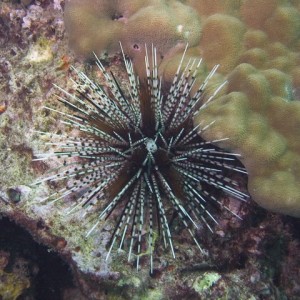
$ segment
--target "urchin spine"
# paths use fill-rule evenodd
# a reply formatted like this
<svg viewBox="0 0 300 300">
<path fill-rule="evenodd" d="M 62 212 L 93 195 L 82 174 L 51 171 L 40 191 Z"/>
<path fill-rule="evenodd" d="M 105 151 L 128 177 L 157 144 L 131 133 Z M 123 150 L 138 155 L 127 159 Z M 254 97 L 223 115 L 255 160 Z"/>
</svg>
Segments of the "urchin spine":
<svg viewBox="0 0 300 300">
<path fill-rule="evenodd" d="M 100 60 L 96 56 L 96 64 L 104 77 L 109 91 L 105 91 L 104 87 L 92 81 L 83 73 L 73 68 L 79 79 L 73 82 L 77 93 L 72 94 L 57 86 L 56 87 L 65 97 L 57 95 L 59 101 L 69 108 L 72 113 L 66 113 L 47 107 L 46 108 L 62 115 L 63 123 L 80 131 L 81 137 L 49 134 L 60 141 L 49 144 L 61 147 L 60 151 L 37 155 L 36 160 L 44 160 L 54 156 L 63 159 L 61 170 L 35 183 L 50 182 L 69 179 L 66 187 L 44 199 L 55 202 L 69 195 L 80 194 L 70 212 L 82 207 L 87 207 L 106 203 L 105 208 L 99 213 L 97 221 L 86 234 L 91 234 L 101 221 L 110 217 L 115 210 L 122 209 L 110 243 L 106 258 L 108 259 L 115 244 L 119 243 L 118 249 L 127 248 L 129 262 L 135 252 L 137 270 L 139 266 L 144 244 L 147 244 L 150 261 L 150 271 L 153 272 L 153 255 L 155 234 L 161 234 L 165 247 L 169 247 L 174 258 L 175 254 L 171 230 L 168 218 L 172 212 L 176 213 L 198 247 L 202 251 L 193 229 L 198 227 L 198 221 L 202 222 L 212 231 L 210 222 L 218 223 L 208 209 L 209 203 L 216 203 L 229 211 L 231 210 L 218 200 L 214 193 L 220 190 L 242 201 L 247 201 L 248 195 L 240 191 L 235 181 L 223 174 L 225 170 L 246 174 L 245 168 L 235 165 L 237 154 L 225 151 L 213 145 L 226 139 L 205 141 L 198 136 L 214 123 L 193 127 L 192 120 L 196 107 L 205 108 L 226 82 L 219 86 L 207 101 L 201 104 L 206 86 L 218 67 L 214 67 L 194 94 L 190 96 L 202 60 L 190 60 L 182 71 L 184 53 L 168 93 L 164 94 L 158 72 L 156 49 L 152 45 L 150 57 L 147 51 L 145 56 L 146 76 L 145 82 L 141 83 L 134 73 L 132 63 L 122 51 L 128 78 L 127 90 L 123 90 L 114 75 L 107 72 Z"/>
</svg>

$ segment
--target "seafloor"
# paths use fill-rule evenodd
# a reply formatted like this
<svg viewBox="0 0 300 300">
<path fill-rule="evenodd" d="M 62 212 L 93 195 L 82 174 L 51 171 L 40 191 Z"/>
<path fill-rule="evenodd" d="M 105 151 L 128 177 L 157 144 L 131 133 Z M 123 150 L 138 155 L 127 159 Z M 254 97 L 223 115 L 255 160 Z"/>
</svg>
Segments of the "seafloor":
<svg viewBox="0 0 300 300">
<path fill-rule="evenodd" d="M 216 216 L 221 226 L 214 228 L 214 235 L 202 227 L 201 240 L 205 253 L 201 253 L 192 244 L 186 232 L 174 226 L 176 261 L 162 247 L 158 247 L 158 256 L 155 260 L 155 272 L 150 277 L 147 263 L 138 273 L 122 252 L 118 253 L 109 261 L 105 262 L 106 245 L 113 228 L 109 222 L 102 230 L 97 230 L 86 239 L 85 234 L 91 225 L 91 218 L 82 218 L 80 213 L 71 215 L 65 213 L 67 207 L 63 202 L 54 204 L 40 203 L 39 200 L 49 195 L 51 189 L 59 188 L 45 184 L 33 188 L 30 184 L 52 167 L 51 163 L 33 162 L 34 153 L 47 151 L 46 140 L 33 131 L 38 130 L 58 133 L 65 129 L 59 121 L 58 114 L 49 113 L 42 107 L 48 103 L 56 105 L 54 83 L 68 90 L 72 86 L 68 81 L 71 64 L 92 76 L 98 77 L 94 67 L 84 56 L 75 54 L 69 46 L 63 18 L 64 0 L 1 0 L 0 5 L 0 239 L 0 299 L 6 300 L 15 299 L 52 299 L 218 299 L 300 299 L 300 219 L 266 210 L 252 201 L 242 205 L 224 197 L 223 201 L 243 219 L 239 220 L 226 212 Z M 105 63 L 107 68 L 123 79 L 124 73 L 119 53 L 109 53 Z M 277 63 L 291 76 L 300 75 L 299 34 L 293 50 L 298 56 L 292 67 L 285 60 Z M 265 10 L 277 5 L 292 8 L 299 17 L 300 1 L 279 1 L 268 1 Z M 207 16 L 213 15 L 215 10 L 225 14 L 229 12 L 217 1 L 208 1 L 207 8 L 203 13 Z M 247 1 L 223 1 L 232 4 L 232 15 L 237 16 L 237 12 Z M 222 71 L 224 76 L 236 67 L 231 59 Z M 256 65 L 262 56 L 253 56 L 245 51 L 245 56 Z M 299 97 L 299 87 L 296 80 L 292 79 L 294 97 Z M 205 1 L 199 1 L 200 11 L 205 5 Z M 299 21 L 296 16 L 296 21 L 290 26 L 299 26 Z M 293 35 L 293 27 L 286 30 Z M 286 53 L 278 46 L 277 51 Z M 288 38 L 282 38 L 283 45 Z M 276 22 L 276 15 L 271 21 Z"/>
</svg>

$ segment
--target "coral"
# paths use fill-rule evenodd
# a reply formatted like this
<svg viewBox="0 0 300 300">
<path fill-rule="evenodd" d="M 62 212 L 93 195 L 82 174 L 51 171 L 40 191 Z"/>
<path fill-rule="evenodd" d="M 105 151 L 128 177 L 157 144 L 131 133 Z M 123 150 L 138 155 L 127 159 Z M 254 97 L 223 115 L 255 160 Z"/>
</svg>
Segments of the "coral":
<svg viewBox="0 0 300 300">
<path fill-rule="evenodd" d="M 285 45 L 291 45 L 299 39 L 300 21 L 300 17 L 299 12 L 296 8 L 290 7 L 278 7 L 274 12 L 270 18 L 266 21 L 265 26 L 265 30 L 269 37 L 271 41 L 276 41 L 284 44 Z"/>
<path fill-rule="evenodd" d="M 240 21 L 236 20 L 228 34 L 222 32 L 226 29 L 215 26 L 207 33 L 207 26 L 218 18 L 217 25 L 222 24 L 222 18 L 236 19 L 231 16 L 216 14 L 209 16 L 204 20 L 202 36 L 200 46 L 204 58 L 208 61 L 208 66 L 213 61 L 218 61 L 221 65 L 220 71 L 224 74 L 232 70 L 226 77 L 228 84 L 226 94 L 212 103 L 195 118 L 195 125 L 202 120 L 210 121 L 216 120 L 215 124 L 202 136 L 209 139 L 227 137 L 231 138 L 225 143 L 228 148 L 242 155 L 242 161 L 245 165 L 249 175 L 249 181 L 248 186 L 250 194 L 257 203 L 270 210 L 300 217 L 300 202 L 299 177 L 300 169 L 299 156 L 300 146 L 298 142 L 300 118 L 300 107 L 296 91 L 299 85 L 299 43 L 300 39 L 299 30 L 300 14 L 297 8 L 284 1 L 268 0 L 270 1 L 245 1 L 240 8 Z M 222 43 L 218 45 L 218 39 L 212 38 L 222 35 Z"/>
<path fill-rule="evenodd" d="M 184 49 L 186 42 L 191 46 L 196 46 L 199 42 L 201 30 L 201 25 L 199 17 L 195 10 L 188 6 L 178 1 L 160 1 L 156 0 L 140 1 L 129 1 L 87 0 L 83 1 L 75 0 L 67 0 L 65 10 L 65 22 L 70 38 L 70 42 L 78 52 L 88 57 L 94 52 L 99 55 L 106 51 L 110 52 L 119 50 L 119 41 L 121 41 L 125 51 L 131 58 L 137 67 L 143 68 L 144 62 L 144 45 L 153 43 L 157 48 L 159 60 L 177 49 Z"/>
<path fill-rule="evenodd" d="M 215 14 L 222 14 L 234 16 L 238 16 L 241 9 L 241 5 L 242 5 L 241 1 L 223 0 L 212 0 L 208 2 L 209 1 L 203 0 L 186 0 L 185 3 L 191 6 L 196 9 L 200 16 L 205 19 L 210 16 L 214 15 Z M 254 13 L 257 14 L 258 12 Z"/>
<path fill-rule="evenodd" d="M 240 10 L 242 18 L 247 25 L 252 28 L 261 29 L 264 25 L 265 21 L 271 17 L 274 12 L 277 6 L 277 0 L 267 0 L 263 2 L 262 2 L 258 0 L 250 1 L 252 0 L 246 0 L 242 5 Z"/>
<path fill-rule="evenodd" d="M 80 53 L 90 56 L 93 51 L 99 52 L 106 49 L 110 51 L 115 50 L 119 39 L 114 38 L 120 36 L 122 28 L 122 24 L 114 19 L 118 17 L 112 9 L 113 5 L 106 3 L 99 5 L 100 1 L 66 1 L 65 8 L 65 26 L 69 33 L 70 42 L 73 46 L 76 45 L 76 50 Z"/>
<path fill-rule="evenodd" d="M 205 62 L 209 67 L 217 63 L 220 64 L 220 68 L 219 72 L 226 73 L 231 70 L 237 63 L 239 56 L 243 52 L 243 47 L 240 42 L 245 32 L 245 26 L 239 19 L 225 14 L 214 14 L 206 19 L 203 25 L 203 33 L 201 39 L 200 50 Z"/>
<path fill-rule="evenodd" d="M 187 4 L 195 8 L 199 13 L 199 14 L 204 16 L 204 17 L 215 14 L 216 13 L 220 13 L 225 12 L 226 4 L 227 0 L 222 1 L 218 0 L 214 0 L 207 2 L 209 1 L 203 0 L 186 0 Z"/>
<path fill-rule="evenodd" d="M 227 147 L 242 154 L 242 160 L 248 171 L 249 177 L 248 188 L 250 193 L 257 202 L 267 209 L 296 216 L 300 216 L 300 192 L 299 188 L 300 160 L 299 154 L 300 144 L 295 136 L 300 136 L 300 103 L 296 101 L 289 102 L 292 94 L 292 85 L 289 76 L 275 69 L 269 69 L 261 72 L 247 64 L 242 64 L 229 74 L 228 94 L 216 100 L 196 117 L 195 124 L 204 119 L 208 122 L 216 119 L 216 123 L 203 135 L 207 138 L 227 136 L 231 138 L 226 142 Z"/>
<path fill-rule="evenodd" d="M 248 188 L 250 193 L 259 204 L 268 209 L 300 217 L 300 141 L 295 137 L 300 136 L 300 103 L 296 101 L 290 101 L 286 97 L 291 93 L 292 85 L 289 76 L 275 69 L 260 71 L 248 64 L 242 64 L 229 74 L 228 79 L 227 93 L 209 105 L 196 116 L 195 123 L 205 120 L 209 122 L 216 120 L 215 124 L 203 135 L 207 138 L 221 138 L 226 136 L 230 138 L 225 143 L 226 147 L 242 155 L 242 161 L 246 167 L 249 175 Z"/>
</svg>

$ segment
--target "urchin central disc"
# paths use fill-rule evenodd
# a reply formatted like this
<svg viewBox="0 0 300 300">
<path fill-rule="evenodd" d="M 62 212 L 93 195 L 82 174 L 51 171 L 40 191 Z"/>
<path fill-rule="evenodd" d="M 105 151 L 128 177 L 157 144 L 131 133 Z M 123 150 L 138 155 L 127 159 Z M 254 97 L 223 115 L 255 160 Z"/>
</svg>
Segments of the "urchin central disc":
<svg viewBox="0 0 300 300">
<path fill-rule="evenodd" d="M 151 139 L 152 138 L 147 138 L 146 142 L 145 140 L 145 145 L 148 152 L 155 153 L 157 150 L 157 146 L 155 140 Z"/>
</svg>

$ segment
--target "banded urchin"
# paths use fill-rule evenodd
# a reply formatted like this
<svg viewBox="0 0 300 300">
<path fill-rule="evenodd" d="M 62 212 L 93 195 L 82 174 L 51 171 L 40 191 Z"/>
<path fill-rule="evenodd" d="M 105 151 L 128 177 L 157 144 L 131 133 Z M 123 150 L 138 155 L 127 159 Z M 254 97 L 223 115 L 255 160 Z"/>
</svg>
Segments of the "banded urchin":
<svg viewBox="0 0 300 300">
<path fill-rule="evenodd" d="M 208 207 L 217 205 L 230 210 L 218 200 L 218 192 L 224 192 L 244 202 L 249 196 L 239 190 L 235 181 L 227 177 L 228 171 L 246 174 L 245 169 L 237 164 L 236 154 L 226 152 L 213 144 L 223 140 L 204 141 L 198 134 L 208 129 L 211 124 L 193 127 L 193 117 L 195 109 L 203 99 L 203 92 L 208 82 L 217 69 L 217 65 L 213 68 L 194 95 L 190 96 L 202 59 L 190 61 L 182 71 L 183 56 L 168 92 L 164 94 L 158 72 L 156 50 L 152 45 L 150 57 L 146 50 L 145 63 L 147 76 L 145 81 L 141 83 L 134 73 L 132 62 L 126 58 L 122 50 L 128 78 L 127 90 L 122 89 L 114 75 L 108 72 L 96 56 L 96 63 L 105 79 L 108 90 L 88 78 L 85 74 L 74 69 L 79 79 L 74 82 L 76 92 L 73 94 L 57 87 L 67 98 L 58 96 L 58 100 L 70 109 L 70 113 L 59 112 L 63 118 L 63 123 L 77 129 L 82 133 L 78 136 L 54 135 L 53 144 L 61 150 L 37 155 L 36 160 L 43 160 L 55 156 L 61 160 L 61 167 L 53 171 L 52 175 L 42 179 L 37 182 L 53 182 L 67 178 L 67 186 L 47 198 L 55 201 L 74 194 L 74 204 L 71 211 L 81 207 L 85 208 L 96 205 L 100 211 L 97 221 L 87 233 L 89 235 L 101 220 L 105 220 L 118 211 L 115 229 L 112 235 L 107 254 L 108 259 L 114 246 L 118 244 L 119 249 L 127 249 L 129 262 L 135 255 L 137 269 L 139 269 L 140 257 L 146 248 L 150 261 L 150 271 L 153 272 L 153 254 L 155 247 L 156 234 L 161 236 L 165 247 L 169 247 L 171 254 L 175 257 L 170 220 L 175 213 L 201 251 L 201 247 L 196 238 L 194 230 L 201 221 L 212 231 L 210 223 L 217 223 Z M 213 94 L 200 108 L 204 107 L 217 93 L 222 84 Z"/>
</svg>

